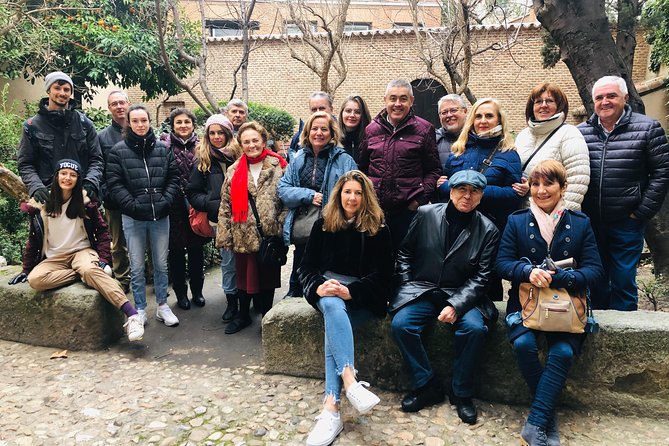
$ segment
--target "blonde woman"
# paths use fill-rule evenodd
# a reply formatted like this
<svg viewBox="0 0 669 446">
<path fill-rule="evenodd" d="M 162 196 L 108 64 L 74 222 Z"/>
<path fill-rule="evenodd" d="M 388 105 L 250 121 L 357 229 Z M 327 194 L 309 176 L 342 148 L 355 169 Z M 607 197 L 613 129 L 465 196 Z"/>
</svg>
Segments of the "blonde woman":
<svg viewBox="0 0 669 446">
<path fill-rule="evenodd" d="M 189 203 L 195 210 L 207 213 L 209 222 L 212 227 L 216 229 L 221 199 L 221 189 L 226 176 L 226 170 L 240 157 L 240 151 L 233 136 L 233 124 L 223 114 L 214 114 L 207 119 L 205 126 L 203 138 L 196 151 L 196 163 L 193 167 L 186 191 Z M 224 322 L 230 322 L 238 314 L 238 302 L 235 273 L 234 256 L 231 250 L 220 249 L 221 259 L 222 287 L 227 299 L 227 308 L 222 317 Z"/>
<path fill-rule="evenodd" d="M 343 424 L 339 413 L 340 395 L 343 387 L 352 406 L 361 413 L 369 412 L 379 402 L 379 398 L 367 389 L 368 383 L 357 380 L 354 360 L 353 327 L 361 325 L 373 317 L 385 317 L 393 271 L 393 261 L 390 231 L 384 223 L 384 215 L 378 203 L 371 181 L 360 171 L 354 170 L 346 173 L 339 178 L 331 192 L 331 199 L 325 207 L 322 219 L 318 219 L 313 226 L 299 271 L 299 276 L 307 301 L 322 314 L 325 321 L 325 398 L 322 411 L 306 442 L 308 446 L 329 445 L 342 430 Z"/>
</svg>

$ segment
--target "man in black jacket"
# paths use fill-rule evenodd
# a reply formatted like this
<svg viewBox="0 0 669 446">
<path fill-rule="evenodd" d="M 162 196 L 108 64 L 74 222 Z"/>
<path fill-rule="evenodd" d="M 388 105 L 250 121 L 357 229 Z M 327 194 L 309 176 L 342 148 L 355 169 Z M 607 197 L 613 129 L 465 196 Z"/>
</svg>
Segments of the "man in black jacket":
<svg viewBox="0 0 669 446">
<path fill-rule="evenodd" d="M 400 285 L 390 302 L 389 310 L 393 315 L 392 332 L 411 374 L 415 389 L 403 398 L 401 405 L 404 412 L 415 412 L 427 406 L 442 402 L 445 397 L 444 389 L 432 369 L 420 336 L 427 324 L 436 318 L 439 322 L 452 324 L 455 329 L 455 360 L 453 365 L 452 388 L 448 389 L 451 403 L 456 405 L 459 417 L 467 424 L 476 424 L 477 411 L 472 401 L 478 359 L 484 343 L 488 325 L 496 320 L 499 312 L 486 295 L 485 290 L 493 268 L 500 233 L 491 221 L 475 210 L 481 200 L 486 183 L 486 176 L 473 170 L 463 170 L 450 177 L 450 202 L 419 207 L 418 211 L 398 252 L 396 272 Z"/>
<path fill-rule="evenodd" d="M 605 273 L 603 283 L 591 290 L 593 308 L 632 311 L 637 310 L 638 292 L 636 281 L 636 270 L 643 247 L 645 226 L 661 207 L 669 188 L 669 148 L 665 134 L 659 122 L 644 115 L 633 112 L 627 103 L 628 93 L 625 81 L 618 76 L 606 76 L 595 82 L 592 90 L 595 112 L 586 122 L 578 126 L 589 148 L 591 178 L 588 191 L 584 198 L 582 209 L 590 217 Z"/>
<path fill-rule="evenodd" d="M 106 185 L 104 181 L 101 186 L 101 193 L 105 209 L 105 219 L 109 227 L 111 239 L 111 253 L 114 276 L 121 284 L 124 291 L 128 292 L 130 283 L 130 267 L 127 246 L 123 231 L 121 212 L 118 205 L 112 201 L 106 192 Z M 126 124 L 128 108 L 130 104 L 127 94 L 119 90 L 114 90 L 108 94 L 107 102 L 109 111 L 112 117 L 112 124 L 101 130 L 98 135 L 103 156 L 106 162 L 108 153 L 115 144 L 123 140 L 122 132 Z"/>
<path fill-rule="evenodd" d="M 29 195 L 41 203 L 46 203 L 57 162 L 62 159 L 73 159 L 82 166 L 83 187 L 91 200 L 96 200 L 104 168 L 103 160 L 97 134 L 93 124 L 84 114 L 76 110 L 76 102 L 71 98 L 74 87 L 72 80 L 67 74 L 60 72 L 52 72 L 45 77 L 45 87 L 48 97 L 41 99 L 38 114 L 24 122 L 23 131 L 18 154 L 18 168 L 22 179 L 28 189 Z"/>
</svg>

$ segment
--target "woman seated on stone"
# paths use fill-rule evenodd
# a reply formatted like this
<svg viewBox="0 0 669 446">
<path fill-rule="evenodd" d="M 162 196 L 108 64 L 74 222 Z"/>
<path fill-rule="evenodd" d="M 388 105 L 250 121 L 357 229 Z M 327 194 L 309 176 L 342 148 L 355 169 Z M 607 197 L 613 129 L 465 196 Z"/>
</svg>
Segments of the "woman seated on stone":
<svg viewBox="0 0 669 446">
<path fill-rule="evenodd" d="M 512 343 L 518 365 L 533 397 L 529 415 L 521 433 L 523 442 L 532 446 L 560 445 L 558 426 L 555 411 L 556 402 L 564 386 L 575 355 L 579 353 L 585 334 L 537 331 L 524 327 L 520 313 L 519 288 L 521 283 L 528 282 L 539 288 L 565 288 L 570 292 L 584 291 L 593 286 L 603 273 L 594 235 L 588 217 L 583 213 L 566 208 L 564 197 L 567 186 L 567 173 L 562 164 L 554 160 L 543 160 L 529 174 L 530 196 L 530 208 L 513 213 L 509 219 L 499 247 L 496 268 L 499 276 L 512 282 L 507 305 L 507 319 L 508 337 Z M 553 271 L 538 267 L 547 259 L 546 252 L 553 262 L 573 258 L 574 268 L 568 270 L 557 268 Z M 544 367 L 539 360 L 537 337 L 545 336 L 548 351 Z"/>
<path fill-rule="evenodd" d="M 100 213 L 96 202 L 91 201 L 82 189 L 81 168 L 78 162 L 70 159 L 64 159 L 58 162 L 51 188 L 49 197 L 44 205 L 30 199 L 28 211 L 31 217 L 29 237 L 23 259 L 23 272 L 10 282 L 10 285 L 27 280 L 30 286 L 37 290 L 48 290 L 71 284 L 79 278 L 85 283 L 98 291 L 105 299 L 124 312 L 128 319 L 124 326 L 129 340 L 134 341 L 143 339 L 144 328 L 136 310 L 127 299 L 119 283 L 111 277 L 111 269 L 107 262 L 110 258 L 110 239 L 108 229 Z"/>
<path fill-rule="evenodd" d="M 378 203 L 371 181 L 361 171 L 353 170 L 340 177 L 332 190 L 331 199 L 325 207 L 322 218 L 317 220 L 312 229 L 298 274 L 308 302 L 323 314 L 325 322 L 325 396 L 324 407 L 307 439 L 307 446 L 329 445 L 344 428 L 339 412 L 340 396 L 343 384 L 349 402 L 361 413 L 369 412 L 379 401 L 378 397 L 366 389 L 369 383 L 356 381 L 352 327 L 361 325 L 374 316 L 384 318 L 393 272 L 392 246 L 389 228 L 385 226 L 383 212 Z"/>
</svg>

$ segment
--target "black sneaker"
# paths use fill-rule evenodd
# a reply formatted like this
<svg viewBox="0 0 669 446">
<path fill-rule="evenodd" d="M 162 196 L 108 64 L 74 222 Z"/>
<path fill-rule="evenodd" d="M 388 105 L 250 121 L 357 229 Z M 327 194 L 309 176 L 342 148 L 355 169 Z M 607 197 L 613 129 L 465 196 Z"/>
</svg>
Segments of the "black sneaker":
<svg viewBox="0 0 669 446">
<path fill-rule="evenodd" d="M 249 326 L 253 322 L 249 316 L 244 317 L 237 315 L 226 327 L 224 331 L 226 335 L 227 334 L 232 334 L 236 333 Z"/>
</svg>

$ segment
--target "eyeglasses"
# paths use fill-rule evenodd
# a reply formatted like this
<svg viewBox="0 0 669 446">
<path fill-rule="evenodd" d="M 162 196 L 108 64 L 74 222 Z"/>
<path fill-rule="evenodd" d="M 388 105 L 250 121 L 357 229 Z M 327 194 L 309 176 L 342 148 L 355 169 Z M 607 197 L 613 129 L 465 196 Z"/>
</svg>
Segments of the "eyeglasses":
<svg viewBox="0 0 669 446">
<path fill-rule="evenodd" d="M 545 103 L 545 104 L 549 106 L 555 104 L 556 101 L 552 99 L 548 98 L 550 99 L 538 99 L 534 100 L 534 105 L 540 106 Z"/>
<path fill-rule="evenodd" d="M 112 107 L 123 106 L 127 104 L 128 102 L 124 100 L 119 100 L 121 101 L 117 101 L 109 103 L 109 106 Z"/>
<path fill-rule="evenodd" d="M 457 108 L 446 109 L 440 112 L 439 115 L 441 116 L 445 116 L 449 114 L 456 114 L 460 109 L 461 111 L 461 107 L 457 107 Z"/>
</svg>

